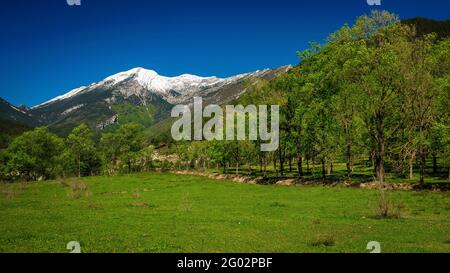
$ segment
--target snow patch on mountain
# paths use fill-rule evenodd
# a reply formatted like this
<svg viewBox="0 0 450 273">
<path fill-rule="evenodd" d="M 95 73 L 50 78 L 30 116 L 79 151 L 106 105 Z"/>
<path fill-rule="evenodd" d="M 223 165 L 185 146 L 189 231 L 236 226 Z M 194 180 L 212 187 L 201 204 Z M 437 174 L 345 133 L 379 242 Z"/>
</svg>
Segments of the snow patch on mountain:
<svg viewBox="0 0 450 273">
<path fill-rule="evenodd" d="M 51 104 L 51 103 L 63 100 L 73 97 L 79 94 L 88 88 L 85 86 L 83 86 L 72 90 L 65 94 L 54 98 L 48 101 L 36 106 L 31 108 L 32 109 L 38 108 Z"/>
<path fill-rule="evenodd" d="M 63 115 L 67 115 L 79 109 L 80 109 L 86 105 L 84 104 L 79 104 L 81 105 L 77 105 L 66 110 L 61 114 Z"/>
<path fill-rule="evenodd" d="M 28 115 L 25 111 L 15 106 L 10 104 L 10 107 L 17 111 L 22 113 L 23 114 Z"/>
</svg>

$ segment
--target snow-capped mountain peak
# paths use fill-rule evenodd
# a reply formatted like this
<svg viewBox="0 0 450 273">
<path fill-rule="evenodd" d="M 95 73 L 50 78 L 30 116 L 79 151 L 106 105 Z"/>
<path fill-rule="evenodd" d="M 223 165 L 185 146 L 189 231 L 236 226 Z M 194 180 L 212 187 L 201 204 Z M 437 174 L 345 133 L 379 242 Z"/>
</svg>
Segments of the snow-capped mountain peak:
<svg viewBox="0 0 450 273">
<path fill-rule="evenodd" d="M 128 71 L 120 72 L 106 78 L 100 82 L 98 82 L 102 84 L 110 82 L 113 84 L 116 84 L 128 79 L 133 76 L 139 73 L 140 69 L 139 68 L 135 68 Z"/>
<path fill-rule="evenodd" d="M 130 70 L 118 73 L 107 78 L 98 83 L 105 84 L 116 85 L 130 79 L 134 79 L 143 87 L 157 91 L 162 92 L 166 92 L 171 89 L 175 89 L 186 86 L 196 85 L 202 82 L 216 82 L 222 80 L 216 77 L 201 77 L 196 75 L 188 74 L 184 74 L 179 76 L 173 77 L 168 77 L 162 76 L 153 70 L 146 69 L 141 67 L 137 67 Z"/>
<path fill-rule="evenodd" d="M 63 95 L 57 97 L 32 108 L 34 109 L 43 107 L 53 103 L 70 99 L 80 94 L 92 91 L 100 87 L 111 88 L 127 82 L 132 81 L 136 83 L 144 89 L 144 91 L 133 88 L 119 88 L 120 93 L 126 97 L 133 95 L 142 95 L 142 92 L 147 93 L 153 93 L 161 95 L 170 103 L 174 103 L 177 101 L 169 94 L 173 92 L 177 93 L 182 97 L 192 95 L 207 88 L 222 84 L 227 84 L 240 79 L 250 74 L 243 74 L 225 79 L 216 77 L 202 77 L 190 74 L 184 74 L 174 77 L 168 77 L 159 75 L 156 71 L 147 69 L 141 67 L 137 67 L 126 71 L 120 72 L 88 86 L 83 86 L 70 91 Z"/>
</svg>

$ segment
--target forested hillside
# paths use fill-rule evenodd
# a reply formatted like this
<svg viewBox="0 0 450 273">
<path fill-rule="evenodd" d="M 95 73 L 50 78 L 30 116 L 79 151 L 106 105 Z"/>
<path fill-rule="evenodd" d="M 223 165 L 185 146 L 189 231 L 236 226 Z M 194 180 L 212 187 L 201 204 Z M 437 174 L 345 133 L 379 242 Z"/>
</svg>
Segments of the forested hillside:
<svg viewBox="0 0 450 273">
<path fill-rule="evenodd" d="M 0 149 L 2 149 L 7 148 L 7 147 L 12 140 L 16 137 L 27 131 L 32 129 L 32 128 L 17 122 L 12 121 L 7 119 L 0 118 Z"/>
<path fill-rule="evenodd" d="M 432 33 L 436 33 L 439 39 L 443 39 L 449 37 L 450 35 L 450 20 L 438 21 L 430 19 L 419 17 L 415 18 L 409 19 L 403 21 L 403 24 L 404 23 L 411 26 L 415 26 L 418 35 L 420 35 L 420 36 Z"/>
</svg>

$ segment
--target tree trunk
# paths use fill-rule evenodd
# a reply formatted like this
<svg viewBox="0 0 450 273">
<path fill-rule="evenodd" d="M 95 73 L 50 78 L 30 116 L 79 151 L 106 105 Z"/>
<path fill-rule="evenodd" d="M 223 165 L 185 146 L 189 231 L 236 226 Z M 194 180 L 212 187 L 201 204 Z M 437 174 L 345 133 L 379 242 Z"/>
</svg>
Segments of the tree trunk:
<svg viewBox="0 0 450 273">
<path fill-rule="evenodd" d="M 413 157 L 411 157 L 409 161 L 409 179 L 413 179 L 414 174 L 413 173 Z"/>
<path fill-rule="evenodd" d="M 259 154 L 259 156 L 260 174 L 263 172 L 263 156 L 261 151 Z"/>
<path fill-rule="evenodd" d="M 347 158 L 346 164 L 347 172 L 347 176 L 350 180 L 351 178 L 352 173 L 351 154 L 351 146 L 349 143 L 347 146 L 346 156 Z"/>
<path fill-rule="evenodd" d="M 382 121 L 377 124 L 377 148 L 375 156 L 376 170 L 376 172 L 377 178 L 380 183 L 384 183 L 385 176 L 384 161 L 385 152 L 384 131 L 384 122 Z"/>
<path fill-rule="evenodd" d="M 327 175 L 330 176 L 332 172 L 332 163 L 331 162 L 327 164 Z"/>
<path fill-rule="evenodd" d="M 376 159 L 375 157 L 376 169 L 376 174 L 377 178 L 380 183 L 384 183 L 384 173 L 385 175 L 384 166 L 384 160 L 383 156 L 377 154 Z"/>
<path fill-rule="evenodd" d="M 273 159 L 273 163 L 275 175 L 277 172 L 277 163 L 276 154 L 274 154 Z"/>
<path fill-rule="evenodd" d="M 326 162 L 325 158 L 323 159 L 322 160 L 322 178 L 325 179 L 326 177 Z"/>
<path fill-rule="evenodd" d="M 300 153 L 299 155 L 298 153 L 297 158 L 297 164 L 298 174 L 300 178 L 303 178 L 304 175 L 303 170 L 303 159 Z"/>
<path fill-rule="evenodd" d="M 266 155 L 264 155 L 263 160 L 263 176 L 266 177 L 267 177 L 267 159 Z"/>
<path fill-rule="evenodd" d="M 433 175 L 436 175 L 437 173 L 437 158 L 436 154 L 433 154 Z"/>
<path fill-rule="evenodd" d="M 371 166 L 373 169 L 374 173 L 378 172 L 377 171 L 377 169 L 375 159 L 375 154 L 376 154 L 375 150 L 372 150 L 370 155 L 369 162 L 371 162 Z"/>
<path fill-rule="evenodd" d="M 283 177 L 284 175 L 284 157 L 282 152 L 280 148 L 279 150 L 279 154 L 280 166 L 280 176 Z"/>
<path fill-rule="evenodd" d="M 236 175 L 240 174 L 239 173 L 239 163 L 236 163 Z"/>
<path fill-rule="evenodd" d="M 421 147 L 420 150 L 420 179 L 419 183 L 421 184 L 425 184 L 425 176 L 426 160 L 426 156 L 423 147 Z"/>
</svg>

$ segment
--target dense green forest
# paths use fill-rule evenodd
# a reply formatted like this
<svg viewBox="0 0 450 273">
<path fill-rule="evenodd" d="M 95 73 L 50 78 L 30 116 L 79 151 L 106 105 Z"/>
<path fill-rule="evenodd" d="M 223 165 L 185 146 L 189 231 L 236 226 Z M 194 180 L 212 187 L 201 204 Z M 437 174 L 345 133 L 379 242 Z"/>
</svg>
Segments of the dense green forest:
<svg viewBox="0 0 450 273">
<path fill-rule="evenodd" d="M 345 174 L 340 178 L 351 180 L 355 172 L 355 165 L 373 169 L 373 176 L 377 181 L 384 182 L 386 173 L 394 173 L 400 177 L 411 178 L 417 173 L 419 182 L 424 184 L 431 165 L 431 172 L 450 180 L 450 37 L 434 34 L 425 34 L 410 24 L 401 23 L 396 15 L 386 12 L 377 11 L 368 16 L 361 16 L 353 26 L 346 25 L 331 35 L 325 45 L 311 43 L 308 49 L 297 53 L 301 59 L 299 64 L 286 73 L 272 80 L 249 82 L 247 90 L 234 104 L 280 105 L 280 148 L 274 152 L 260 152 L 258 141 L 200 141 L 175 143 L 169 139 L 151 140 L 142 126 L 131 123 L 122 125 L 116 130 L 98 135 L 83 124 L 74 129 L 70 135 L 63 139 L 44 128 L 38 128 L 25 133 L 11 141 L 8 147 L 0 151 L 0 178 L 7 181 L 48 179 L 58 177 L 126 173 L 163 169 L 210 169 L 240 173 L 245 169 L 246 174 L 283 177 L 288 176 L 306 177 L 311 173 L 311 167 L 320 166 L 319 177 L 324 178 L 333 177 L 334 167 L 345 163 Z M 141 117 L 141 113 L 137 109 L 136 116 Z M 132 111 L 124 108 L 120 111 Z"/>
</svg>

